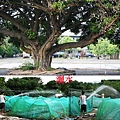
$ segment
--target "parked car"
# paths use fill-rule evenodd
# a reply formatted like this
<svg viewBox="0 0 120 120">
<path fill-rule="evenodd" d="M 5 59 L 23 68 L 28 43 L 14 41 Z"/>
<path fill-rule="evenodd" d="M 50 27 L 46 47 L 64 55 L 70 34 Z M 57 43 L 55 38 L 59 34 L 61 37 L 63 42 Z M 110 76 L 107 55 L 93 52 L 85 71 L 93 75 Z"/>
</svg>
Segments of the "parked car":
<svg viewBox="0 0 120 120">
<path fill-rule="evenodd" d="M 75 56 L 76 58 L 80 58 L 80 53 L 76 53 Z"/>
<path fill-rule="evenodd" d="M 66 52 L 57 52 L 53 54 L 54 59 L 55 58 L 60 57 L 64 57 L 64 53 Z"/>
<path fill-rule="evenodd" d="M 30 54 L 29 54 L 25 52 L 23 52 L 23 58 L 30 58 Z"/>
<path fill-rule="evenodd" d="M 88 52 L 86 52 L 84 56 L 85 57 L 95 57 L 92 53 Z M 82 54 L 79 53 L 75 54 L 76 59 L 77 58 L 80 58 L 82 56 L 80 55 Z"/>
<path fill-rule="evenodd" d="M 87 53 L 89 52 L 85 53 L 85 57 L 96 57 L 91 53 Z"/>
<path fill-rule="evenodd" d="M 0 58 L 2 58 L 2 55 L 0 55 Z"/>
</svg>

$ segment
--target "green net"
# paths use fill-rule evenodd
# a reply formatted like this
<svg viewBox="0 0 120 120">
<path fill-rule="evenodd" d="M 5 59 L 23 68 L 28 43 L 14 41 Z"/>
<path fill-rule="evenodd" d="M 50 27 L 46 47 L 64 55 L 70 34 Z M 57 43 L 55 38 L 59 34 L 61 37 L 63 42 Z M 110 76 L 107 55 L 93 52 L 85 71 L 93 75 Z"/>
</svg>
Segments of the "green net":
<svg viewBox="0 0 120 120">
<path fill-rule="evenodd" d="M 113 99 L 103 100 L 100 104 L 96 115 L 96 119 L 94 120 L 119 120 L 120 118 L 120 99 L 115 98 L 117 99 Z"/>
<path fill-rule="evenodd" d="M 110 97 L 106 98 L 100 98 L 93 96 L 91 97 L 92 105 L 93 108 L 98 108 L 100 104 L 103 100 L 107 100 L 112 99 Z"/>
<path fill-rule="evenodd" d="M 55 96 L 57 92 L 57 91 L 54 90 L 50 91 L 51 90 L 45 91 L 33 91 L 24 93 L 14 96 L 6 96 L 7 100 L 5 104 L 6 104 L 6 106 L 5 110 L 7 111 L 8 115 L 21 117 L 24 118 L 34 119 L 45 120 L 50 120 L 58 118 L 74 117 L 79 116 L 80 114 L 81 109 L 79 103 L 78 103 L 81 90 L 71 89 L 69 91 L 69 96 L 72 96 L 70 97 L 65 97 L 61 96 L 60 98 L 56 98 Z M 96 114 L 96 120 L 119 120 L 120 116 L 120 99 L 116 99 L 119 98 L 120 98 L 120 96 L 119 92 L 112 88 L 108 86 L 102 85 L 94 91 L 93 92 L 89 90 L 90 91 L 84 91 L 86 92 L 87 100 L 87 113 L 92 111 L 94 109 L 92 108 L 97 108 L 98 110 Z M 101 94 L 105 93 L 105 98 L 101 98 Z M 45 96 L 47 97 L 42 97 Z M 110 99 L 113 98 L 115 99 Z"/>
<path fill-rule="evenodd" d="M 71 96 L 73 97 L 65 97 L 57 98 L 53 97 L 49 98 L 40 96 L 38 97 L 20 96 L 14 96 L 12 97 L 8 97 L 6 103 L 6 110 L 8 111 L 8 115 L 21 117 L 25 118 L 36 119 L 47 119 L 45 120 L 51 119 L 68 117 L 69 115 L 73 116 L 77 116 L 80 115 L 80 105 L 78 103 L 79 97 Z M 91 99 L 87 100 L 87 112 L 91 110 L 92 110 L 91 103 Z"/>
</svg>

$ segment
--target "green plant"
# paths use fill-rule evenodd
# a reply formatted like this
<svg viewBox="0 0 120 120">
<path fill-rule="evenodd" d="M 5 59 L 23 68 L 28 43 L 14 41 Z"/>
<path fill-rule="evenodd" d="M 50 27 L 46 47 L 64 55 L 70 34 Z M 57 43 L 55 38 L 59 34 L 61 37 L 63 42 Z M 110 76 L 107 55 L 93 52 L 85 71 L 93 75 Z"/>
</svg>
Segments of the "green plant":
<svg viewBox="0 0 120 120">
<path fill-rule="evenodd" d="M 35 69 L 38 69 L 39 65 L 38 61 L 36 64 L 35 62 Z"/>
<path fill-rule="evenodd" d="M 20 70 L 31 70 L 35 69 L 32 63 L 28 62 L 27 63 L 23 63 L 23 64 L 20 68 Z"/>
<path fill-rule="evenodd" d="M 25 32 L 25 33 L 27 36 L 29 40 L 34 39 L 35 39 L 37 34 L 34 32 L 33 33 L 31 29 L 27 29 Z"/>
<path fill-rule="evenodd" d="M 49 71 L 56 70 L 54 68 L 48 67 L 47 70 Z"/>
</svg>

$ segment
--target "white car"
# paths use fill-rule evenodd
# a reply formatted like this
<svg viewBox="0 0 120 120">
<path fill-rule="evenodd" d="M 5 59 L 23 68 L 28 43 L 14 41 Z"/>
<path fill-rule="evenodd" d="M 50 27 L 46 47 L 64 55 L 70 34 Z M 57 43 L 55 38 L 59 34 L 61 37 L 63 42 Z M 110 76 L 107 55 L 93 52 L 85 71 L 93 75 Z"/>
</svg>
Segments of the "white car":
<svg viewBox="0 0 120 120">
<path fill-rule="evenodd" d="M 23 58 L 30 58 L 30 54 L 29 54 L 25 52 L 23 52 Z"/>
</svg>

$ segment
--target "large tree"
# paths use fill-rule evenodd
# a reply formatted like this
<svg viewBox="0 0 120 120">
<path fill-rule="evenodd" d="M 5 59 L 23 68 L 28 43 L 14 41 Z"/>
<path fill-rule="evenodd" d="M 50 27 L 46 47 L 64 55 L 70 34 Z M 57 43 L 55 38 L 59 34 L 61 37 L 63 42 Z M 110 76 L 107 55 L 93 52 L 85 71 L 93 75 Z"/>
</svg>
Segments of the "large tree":
<svg viewBox="0 0 120 120">
<path fill-rule="evenodd" d="M 0 34 L 11 37 L 13 42 L 15 43 L 19 43 L 21 49 L 28 53 L 32 53 L 34 61 L 34 65 L 38 65 L 38 69 L 45 70 L 49 67 L 51 67 L 52 58 L 52 54 L 58 51 L 68 48 L 84 47 L 85 46 L 95 42 L 100 36 L 105 35 L 105 34 L 108 30 L 112 30 L 112 31 L 117 27 L 119 20 L 119 15 L 120 11 L 119 8 L 120 4 L 120 0 L 0 0 Z M 62 33 L 66 31 L 66 30 L 70 30 L 75 33 L 77 34 L 77 33 L 81 32 L 81 35 L 78 41 L 79 42 L 73 42 L 61 44 L 58 44 L 58 39 L 57 39 Z"/>
</svg>

